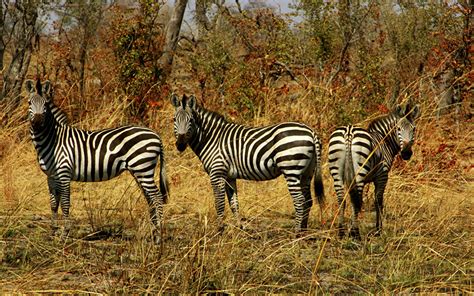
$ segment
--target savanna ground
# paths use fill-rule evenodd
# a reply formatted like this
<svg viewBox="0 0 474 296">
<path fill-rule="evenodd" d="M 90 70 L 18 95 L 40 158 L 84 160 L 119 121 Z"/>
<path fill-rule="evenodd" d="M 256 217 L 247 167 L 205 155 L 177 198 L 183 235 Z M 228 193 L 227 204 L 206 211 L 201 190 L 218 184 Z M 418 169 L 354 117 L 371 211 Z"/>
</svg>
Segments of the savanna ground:
<svg viewBox="0 0 474 296">
<path fill-rule="evenodd" d="M 279 293 L 473 293 L 472 279 L 474 274 L 473 232 L 474 228 L 472 156 L 473 146 L 472 122 L 453 123 L 446 119 L 435 120 L 429 106 L 423 106 L 423 114 L 418 123 L 418 136 L 412 159 L 407 164 L 398 159 L 391 173 L 385 199 L 384 231 L 380 237 L 366 236 L 374 225 L 372 186 L 368 192 L 362 217 L 362 241 L 358 243 L 348 238 L 338 239 L 332 225 L 337 209 L 337 204 L 325 159 L 323 168 L 327 203 L 321 224 L 319 207 L 314 205 L 310 218 L 310 229 L 300 238 L 293 235 L 293 206 L 283 178 L 265 182 L 238 181 L 239 198 L 245 229 L 237 229 L 227 206 L 226 211 L 227 228 L 223 234 L 218 234 L 215 224 L 215 212 L 209 179 L 191 149 L 179 155 L 174 146 L 172 127 L 173 110 L 170 104 L 153 113 L 152 121 L 164 140 L 167 157 L 167 170 L 172 195 L 165 209 L 165 229 L 162 245 L 155 245 L 150 239 L 150 226 L 146 202 L 128 172 L 113 180 L 100 183 L 73 183 L 71 194 L 74 229 L 66 241 L 50 236 L 50 218 L 49 199 L 45 175 L 39 170 L 35 152 L 28 135 L 28 122 L 23 120 L 20 126 L 7 126 L 0 129 L 1 148 L 0 153 L 0 291 L 27 293 L 47 292 L 70 293 L 169 293 L 204 292 L 248 293 L 262 292 Z M 94 114 L 75 125 L 90 127 L 120 121 L 121 104 L 102 106 L 102 112 Z M 303 105 L 283 105 L 283 115 L 298 111 L 309 118 L 320 115 L 304 109 Z M 27 106 L 25 102 L 16 115 L 23 119 Z M 253 124 L 265 124 L 270 119 L 262 117 Z"/>
</svg>

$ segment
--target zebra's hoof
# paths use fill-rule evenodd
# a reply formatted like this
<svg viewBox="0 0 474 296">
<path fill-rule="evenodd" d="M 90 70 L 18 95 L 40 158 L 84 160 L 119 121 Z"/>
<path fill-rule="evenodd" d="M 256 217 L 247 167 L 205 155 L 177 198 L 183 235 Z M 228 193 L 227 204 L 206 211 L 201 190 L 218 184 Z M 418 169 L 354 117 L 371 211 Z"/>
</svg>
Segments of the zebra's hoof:
<svg viewBox="0 0 474 296">
<path fill-rule="evenodd" d="M 235 224 L 235 227 L 239 229 L 240 230 L 244 230 L 244 227 L 242 223 L 238 222 Z"/>
<path fill-rule="evenodd" d="M 162 243 L 162 239 L 163 229 L 162 229 L 159 227 L 155 229 L 154 228 L 151 234 L 151 238 L 153 242 L 157 245 L 160 245 L 158 244 Z"/>
<path fill-rule="evenodd" d="M 218 226 L 217 231 L 219 234 L 223 234 L 224 231 L 226 226 L 224 225 L 226 224 L 222 224 Z"/>
<path fill-rule="evenodd" d="M 157 235 L 159 236 L 155 236 L 152 238 L 155 245 L 160 245 L 162 242 L 161 236 Z"/>
<path fill-rule="evenodd" d="M 381 235 L 381 230 L 379 229 L 375 229 L 371 231 L 368 234 L 369 236 L 378 237 Z"/>
<path fill-rule="evenodd" d="M 50 236 L 55 237 L 57 235 L 58 231 L 59 228 L 57 227 L 52 227 L 51 229 Z"/>
<path fill-rule="evenodd" d="M 69 232 L 71 231 L 67 230 L 64 230 L 61 235 L 60 238 L 62 242 L 66 242 L 67 241 L 69 237 Z"/>
<path fill-rule="evenodd" d="M 338 230 L 338 236 L 341 240 L 345 235 L 345 232 L 343 227 L 339 227 Z"/>
<path fill-rule="evenodd" d="M 349 233 L 350 237 L 356 240 L 360 241 L 361 239 L 360 233 L 358 228 L 352 228 Z"/>
</svg>

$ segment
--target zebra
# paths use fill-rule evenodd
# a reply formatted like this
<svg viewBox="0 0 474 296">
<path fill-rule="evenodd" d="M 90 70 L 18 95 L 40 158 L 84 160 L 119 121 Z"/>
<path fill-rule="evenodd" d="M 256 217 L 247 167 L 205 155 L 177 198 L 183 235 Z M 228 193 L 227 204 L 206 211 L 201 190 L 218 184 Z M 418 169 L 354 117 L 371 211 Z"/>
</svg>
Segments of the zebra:
<svg viewBox="0 0 474 296">
<path fill-rule="evenodd" d="M 237 197 L 236 179 L 243 179 L 260 181 L 274 179 L 281 175 L 285 177 L 293 202 L 296 213 L 295 229 L 297 233 L 307 228 L 309 214 L 312 204 L 310 188 L 312 178 L 314 173 L 314 191 L 321 208 L 324 203 L 324 194 L 323 181 L 321 173 L 321 141 L 309 127 L 301 123 L 293 122 L 286 122 L 264 127 L 249 127 L 230 122 L 221 115 L 197 105 L 195 97 L 183 95 L 181 101 L 174 93 L 171 98 L 171 103 L 175 107 L 174 122 L 174 130 L 177 150 L 182 153 L 189 145 L 201 161 L 205 170 L 209 176 L 214 195 L 218 227 L 221 232 L 224 228 L 223 221 L 226 195 L 232 212 L 240 228 L 239 204 Z"/>
<path fill-rule="evenodd" d="M 420 109 L 418 105 L 412 107 L 411 102 L 403 106 L 399 105 L 391 113 L 374 119 L 365 129 L 351 125 L 337 128 L 330 136 L 328 152 L 328 160 L 330 173 L 334 181 L 334 186 L 339 203 L 338 222 L 339 237 L 344 235 L 343 227 L 345 203 L 345 189 L 349 192 L 352 208 L 350 236 L 360 240 L 360 235 L 358 223 L 358 218 L 362 205 L 362 195 L 365 184 L 373 182 L 375 186 L 376 234 L 380 234 L 382 228 L 383 198 L 384 192 L 388 179 L 388 175 L 395 157 L 399 152 L 403 160 L 409 160 L 413 154 L 412 149 L 415 138 L 415 120 L 420 116 Z"/>
<path fill-rule="evenodd" d="M 30 135 L 38 157 L 38 161 L 41 169 L 47 176 L 47 180 L 50 196 L 50 203 L 52 214 L 51 222 L 52 234 L 56 233 L 57 229 L 58 209 L 60 205 L 65 222 L 62 235 L 67 236 L 70 229 L 69 213 L 70 203 L 70 181 L 91 182 L 109 180 L 128 170 L 136 180 L 148 203 L 150 216 L 156 233 L 162 228 L 161 222 L 163 213 L 163 204 L 167 203 L 168 189 L 163 144 L 158 134 L 148 128 L 133 126 L 125 126 L 95 131 L 82 130 L 69 125 L 65 113 L 56 106 L 52 100 L 52 93 L 50 81 L 45 81 L 42 85 L 39 79 L 36 84 L 31 80 L 27 80 L 25 84 L 29 102 L 28 118 L 30 125 Z M 155 185 L 154 176 L 159 157 L 160 164 L 160 189 Z"/>
</svg>

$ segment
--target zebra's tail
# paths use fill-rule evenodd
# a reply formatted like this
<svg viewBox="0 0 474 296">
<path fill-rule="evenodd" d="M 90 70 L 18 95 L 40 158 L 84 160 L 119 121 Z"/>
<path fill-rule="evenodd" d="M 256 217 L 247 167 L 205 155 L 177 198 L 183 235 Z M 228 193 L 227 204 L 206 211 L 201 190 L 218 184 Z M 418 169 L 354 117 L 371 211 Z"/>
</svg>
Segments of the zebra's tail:
<svg viewBox="0 0 474 296">
<path fill-rule="evenodd" d="M 320 139 L 315 134 L 314 139 L 315 148 L 316 156 L 316 162 L 313 181 L 314 183 L 314 192 L 321 209 L 322 209 L 325 203 L 325 199 L 323 182 L 322 173 L 321 161 L 322 151 L 322 147 Z"/>
<path fill-rule="evenodd" d="M 168 201 L 169 190 L 168 187 L 168 181 L 166 172 L 166 168 L 164 152 L 163 146 L 161 144 L 160 159 L 160 178 L 159 183 L 160 187 L 160 191 L 163 197 L 163 201 L 165 205 Z"/>
<path fill-rule="evenodd" d="M 355 177 L 353 161 L 352 154 L 352 137 L 347 137 L 346 135 L 345 140 L 346 147 L 344 163 L 343 178 L 344 185 L 349 192 L 351 192 L 354 187 L 354 177 Z M 348 135 L 350 134 L 348 131 Z"/>
</svg>

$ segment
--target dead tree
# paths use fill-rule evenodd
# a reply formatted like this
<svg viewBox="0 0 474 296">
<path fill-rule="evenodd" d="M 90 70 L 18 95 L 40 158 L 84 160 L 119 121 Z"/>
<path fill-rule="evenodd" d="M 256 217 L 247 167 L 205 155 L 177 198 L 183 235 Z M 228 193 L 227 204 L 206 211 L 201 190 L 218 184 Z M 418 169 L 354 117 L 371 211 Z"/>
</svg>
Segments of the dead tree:
<svg viewBox="0 0 474 296">
<path fill-rule="evenodd" d="M 184 14 L 187 3 L 187 0 L 177 0 L 170 19 L 169 23 L 167 24 L 166 31 L 165 44 L 163 50 L 163 54 L 159 60 L 159 64 L 162 70 L 161 82 L 164 82 L 167 78 L 171 72 L 174 55 L 176 50 L 179 38 L 178 39 L 179 35 Z"/>
<path fill-rule="evenodd" d="M 36 22 L 38 17 L 38 6 L 37 1 L 16 1 L 9 11 L 11 25 L 9 28 L 10 31 L 5 30 L 5 15 L 3 8 L 8 9 L 8 7 L 2 7 L 2 19 L 0 31 L 2 35 L 2 45 L 0 48 L 0 58 L 2 59 L 3 81 L 3 87 L 0 96 L 0 102 L 6 101 L 8 108 L 7 112 L 15 109 L 19 104 L 22 85 L 26 75 L 29 65 L 34 46 L 34 42 L 38 37 L 38 31 L 36 26 Z M 7 69 L 3 62 L 3 56 L 7 43 L 11 41 L 13 50 L 11 61 Z"/>
</svg>

